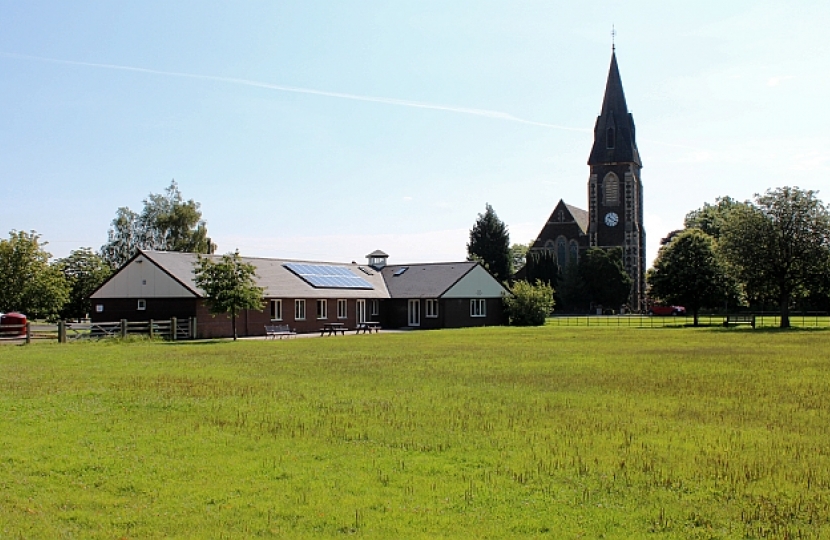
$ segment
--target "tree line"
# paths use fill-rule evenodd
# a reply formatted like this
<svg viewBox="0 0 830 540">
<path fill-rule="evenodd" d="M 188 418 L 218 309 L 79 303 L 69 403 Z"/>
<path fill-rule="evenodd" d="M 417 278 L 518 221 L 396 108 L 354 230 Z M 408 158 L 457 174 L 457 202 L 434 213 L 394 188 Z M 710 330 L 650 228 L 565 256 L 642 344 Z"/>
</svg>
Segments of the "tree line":
<svg viewBox="0 0 830 540">
<path fill-rule="evenodd" d="M 81 319 L 89 312 L 89 295 L 135 254 L 138 249 L 213 253 L 215 246 L 208 236 L 199 203 L 183 198 L 176 182 L 172 181 L 163 194 L 151 194 L 143 201 L 144 207 L 140 213 L 134 212 L 127 207 L 119 207 L 109 229 L 107 242 L 97 251 L 87 246 L 71 251 L 69 256 L 51 261 L 52 255 L 46 249 L 47 245 L 35 231 L 10 231 L 8 239 L 0 239 L 0 312 L 20 311 L 32 318 L 55 319 Z"/>
<path fill-rule="evenodd" d="M 701 309 L 734 309 L 740 307 L 757 309 L 774 304 L 781 313 L 781 327 L 790 327 L 789 314 L 794 305 L 830 311 L 830 212 L 814 191 L 791 186 L 767 190 L 750 201 L 739 201 L 727 196 L 688 213 L 684 221 L 684 229 L 672 232 L 662 240 L 658 256 L 646 277 L 649 302 L 682 305 L 691 311 L 697 326 Z M 624 268 L 621 250 L 592 248 L 580 253 L 578 259 L 561 267 L 551 251 L 528 250 L 531 244 L 510 244 L 507 227 L 488 203 L 470 231 L 468 259 L 480 262 L 519 299 L 506 301 L 509 316 L 520 324 L 542 324 L 544 317 L 517 312 L 517 302 L 538 312 L 555 306 L 569 312 L 587 311 L 595 306 L 621 306 L 627 302 L 632 280 Z M 538 300 L 550 295 L 549 304 Z"/>
</svg>

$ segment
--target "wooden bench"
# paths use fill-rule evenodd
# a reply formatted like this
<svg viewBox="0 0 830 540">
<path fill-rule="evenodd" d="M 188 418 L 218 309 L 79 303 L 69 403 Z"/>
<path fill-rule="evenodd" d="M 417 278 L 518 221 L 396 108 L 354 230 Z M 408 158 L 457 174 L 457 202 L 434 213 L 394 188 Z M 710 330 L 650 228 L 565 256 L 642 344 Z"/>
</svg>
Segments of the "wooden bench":
<svg viewBox="0 0 830 540">
<path fill-rule="evenodd" d="M 324 323 L 324 327 L 320 330 L 322 338 L 327 332 L 329 336 L 336 336 L 338 332 L 345 336 L 345 332 L 346 328 L 343 323 Z"/>
<path fill-rule="evenodd" d="M 287 325 L 265 325 L 266 339 L 273 339 L 287 337 L 295 336 L 296 332 L 290 330 L 290 327 Z"/>
<path fill-rule="evenodd" d="M 727 314 L 726 319 L 723 324 L 724 327 L 728 327 L 731 325 L 748 324 L 755 329 L 756 319 L 754 314 Z"/>
<path fill-rule="evenodd" d="M 377 334 L 381 328 L 379 322 L 366 321 L 358 324 L 356 328 L 356 334 L 360 334 L 361 332 L 366 333 L 371 333 L 373 329 Z"/>
</svg>

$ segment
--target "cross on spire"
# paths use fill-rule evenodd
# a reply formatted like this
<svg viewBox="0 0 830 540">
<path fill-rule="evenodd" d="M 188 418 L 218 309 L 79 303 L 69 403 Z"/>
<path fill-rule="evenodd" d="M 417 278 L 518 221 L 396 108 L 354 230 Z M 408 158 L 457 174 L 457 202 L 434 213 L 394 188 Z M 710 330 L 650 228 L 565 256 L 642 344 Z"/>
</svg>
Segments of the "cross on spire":
<svg viewBox="0 0 830 540">
<path fill-rule="evenodd" d="M 611 33 L 612 41 L 612 52 L 616 51 L 615 50 L 615 39 L 616 33 L 614 25 L 612 23 L 612 29 Z"/>
</svg>

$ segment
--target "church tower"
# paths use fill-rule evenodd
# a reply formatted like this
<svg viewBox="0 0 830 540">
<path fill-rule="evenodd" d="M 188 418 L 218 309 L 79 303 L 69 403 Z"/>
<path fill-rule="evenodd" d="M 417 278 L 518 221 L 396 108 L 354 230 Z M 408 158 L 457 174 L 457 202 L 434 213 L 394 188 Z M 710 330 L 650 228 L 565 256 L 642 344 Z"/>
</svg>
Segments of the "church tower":
<svg viewBox="0 0 830 540">
<path fill-rule="evenodd" d="M 608 248 L 613 247 L 622 247 L 625 267 L 633 281 L 629 303 L 632 309 L 639 311 L 644 308 L 646 256 L 645 233 L 643 222 L 643 198 L 640 172 L 642 165 L 636 143 L 633 116 L 628 112 L 615 53 L 613 51 L 601 112 L 595 124 L 593 145 L 588 162 L 590 173 L 588 185 L 589 205 L 588 243 L 590 247 Z"/>
</svg>

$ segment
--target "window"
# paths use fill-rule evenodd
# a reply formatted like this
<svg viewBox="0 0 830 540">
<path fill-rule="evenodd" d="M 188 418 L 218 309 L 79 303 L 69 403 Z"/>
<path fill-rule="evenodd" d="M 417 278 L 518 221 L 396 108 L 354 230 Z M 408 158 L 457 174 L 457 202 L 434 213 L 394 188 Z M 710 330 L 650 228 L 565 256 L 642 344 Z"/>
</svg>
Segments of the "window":
<svg viewBox="0 0 830 540">
<path fill-rule="evenodd" d="M 295 300 L 295 320 L 306 320 L 306 304 L 304 299 Z"/>
<path fill-rule="evenodd" d="M 471 299 L 471 317 L 486 317 L 486 299 Z"/>
<path fill-rule="evenodd" d="M 146 310 L 146 300 L 144 299 L 139 299 L 137 302 L 137 310 Z"/>
<path fill-rule="evenodd" d="M 317 319 L 327 319 L 327 299 L 318 299 L 316 303 L 317 307 Z"/>
<path fill-rule="evenodd" d="M 603 205 L 615 205 L 619 204 L 619 181 L 616 175 L 610 172 L 603 180 L 603 194 L 604 196 Z"/>
<path fill-rule="evenodd" d="M 337 299 L 337 319 L 346 319 L 348 315 L 347 316 L 348 307 L 348 303 L 346 299 Z"/>
<path fill-rule="evenodd" d="M 607 149 L 613 149 L 615 146 L 615 130 L 613 127 L 609 127 L 606 132 L 606 145 Z"/>
<path fill-rule="evenodd" d="M 95 309 L 97 313 L 102 313 L 104 310 L 104 305 L 100 304 L 96 304 Z"/>
<path fill-rule="evenodd" d="M 438 318 L 438 311 L 439 305 L 437 299 L 427 299 L 425 307 L 425 316 L 428 318 Z"/>
<path fill-rule="evenodd" d="M 270 301 L 270 314 L 271 320 L 282 321 L 282 299 L 274 299 Z"/>
<path fill-rule="evenodd" d="M 570 263 L 576 264 L 578 261 L 578 245 L 576 241 L 572 240 L 570 243 L 570 260 L 569 258 Z"/>
<path fill-rule="evenodd" d="M 567 243 L 564 238 L 560 237 L 557 242 L 557 262 L 560 267 L 565 267 L 567 263 Z"/>
<path fill-rule="evenodd" d="M 371 300 L 371 315 L 375 316 L 379 314 L 379 301 L 375 299 L 376 300 Z"/>
</svg>

